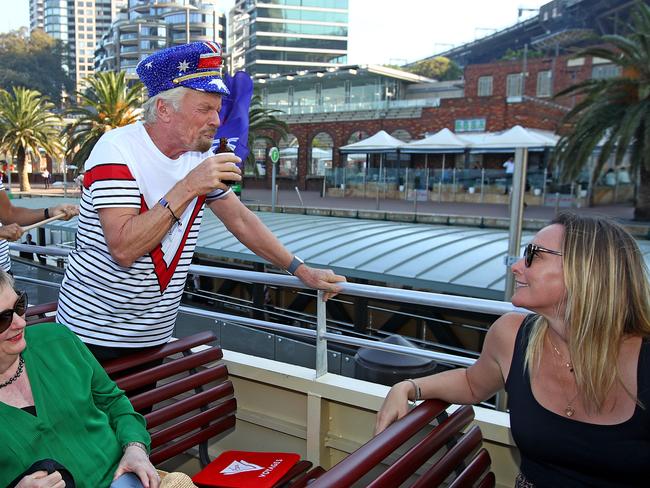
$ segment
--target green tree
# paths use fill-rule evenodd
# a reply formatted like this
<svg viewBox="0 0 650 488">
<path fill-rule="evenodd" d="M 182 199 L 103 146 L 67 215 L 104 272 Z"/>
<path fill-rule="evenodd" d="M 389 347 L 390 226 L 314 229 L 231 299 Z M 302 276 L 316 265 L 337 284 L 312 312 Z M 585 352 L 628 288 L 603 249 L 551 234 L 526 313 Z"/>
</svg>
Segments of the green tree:
<svg viewBox="0 0 650 488">
<path fill-rule="evenodd" d="M 262 139 L 271 145 L 275 144 L 275 141 L 285 136 L 288 132 L 288 127 L 285 122 L 277 118 L 278 115 L 284 112 L 280 110 L 264 107 L 261 96 L 256 94 L 251 100 L 249 115 L 249 123 L 248 146 L 251 151 L 245 163 L 246 169 L 257 174 L 257 168 L 255 162 L 255 156 L 253 152 L 254 143 L 258 139 Z"/>
<path fill-rule="evenodd" d="M 524 58 L 524 53 L 527 59 L 541 58 L 545 56 L 544 52 L 539 50 L 529 50 L 525 53 L 524 49 L 515 50 L 508 48 L 504 54 L 501 59 L 505 61 L 510 60 L 520 60 Z"/>
<path fill-rule="evenodd" d="M 101 136 L 112 129 L 130 124 L 138 120 L 143 91 L 143 85 L 139 82 L 129 87 L 126 80 L 124 72 L 100 72 L 87 79 L 88 88 L 82 93 L 77 91 L 79 105 L 69 108 L 65 113 L 75 120 L 66 127 L 67 141 L 66 158 L 78 167 L 82 168 L 90 153 Z"/>
<path fill-rule="evenodd" d="M 557 94 L 556 96 L 577 95 L 580 101 L 565 117 L 564 122 L 571 130 L 559 140 L 552 160 L 559 163 L 565 180 L 574 180 L 588 163 L 595 149 L 602 143 L 591 178 L 594 182 L 612 155 L 617 165 L 622 162 L 625 154 L 629 151 L 632 170 L 640 172 L 640 189 L 635 205 L 635 220 L 650 220 L 650 6 L 640 3 L 632 15 L 631 31 L 626 36 L 616 35 L 603 36 L 602 40 L 608 44 L 604 47 L 593 47 L 583 50 L 578 56 L 593 56 L 607 60 L 621 69 L 621 76 L 605 79 L 592 79 L 576 84 Z"/>
<path fill-rule="evenodd" d="M 453 61 L 443 56 L 436 56 L 436 57 L 419 61 L 412 66 L 408 67 L 407 70 L 415 74 L 442 81 L 448 80 L 452 80 L 461 78 L 463 73 L 461 68 Z"/>
<path fill-rule="evenodd" d="M 0 34 L 0 89 L 10 90 L 13 86 L 19 86 L 38 91 L 58 105 L 60 104 L 62 91 L 71 92 L 75 82 L 67 73 L 63 66 L 64 57 L 62 44 L 40 30 L 35 30 L 29 36 L 25 27 L 19 30 Z"/>
<path fill-rule="evenodd" d="M 59 137 L 60 130 L 62 123 L 61 117 L 53 113 L 54 104 L 38 92 L 20 87 L 14 87 L 11 94 L 5 90 L 0 90 L 0 151 L 10 153 L 17 163 L 21 191 L 30 191 L 30 186 L 25 162 L 28 152 L 35 157 L 40 157 L 39 150 L 43 149 L 49 154 L 54 156 L 61 153 L 62 147 Z"/>
</svg>

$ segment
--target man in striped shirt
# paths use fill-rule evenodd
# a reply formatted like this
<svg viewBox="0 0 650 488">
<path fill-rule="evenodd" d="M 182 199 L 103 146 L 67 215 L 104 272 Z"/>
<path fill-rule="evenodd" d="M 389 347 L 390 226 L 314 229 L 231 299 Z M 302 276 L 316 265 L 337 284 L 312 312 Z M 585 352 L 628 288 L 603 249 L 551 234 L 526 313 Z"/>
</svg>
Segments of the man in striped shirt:
<svg viewBox="0 0 650 488">
<path fill-rule="evenodd" d="M 346 279 L 328 270 L 310 268 L 285 248 L 263 223 L 232 194 L 226 182 L 241 180 L 238 157 L 231 153 L 212 155 L 210 150 L 220 119 L 221 96 L 229 93 L 221 78 L 220 46 L 211 42 L 197 42 L 160 51 L 140 62 L 136 71 L 149 90 L 149 99 L 144 106 L 144 121 L 110 131 L 99 140 L 85 165 L 84 185 L 75 250 L 71 253 L 60 292 L 57 319 L 77 333 L 99 359 L 108 359 L 143 348 L 165 344 L 171 336 L 196 242 L 205 203 L 241 242 L 258 255 L 296 275 L 308 286 L 335 294 L 339 289 L 337 283 Z"/>
</svg>

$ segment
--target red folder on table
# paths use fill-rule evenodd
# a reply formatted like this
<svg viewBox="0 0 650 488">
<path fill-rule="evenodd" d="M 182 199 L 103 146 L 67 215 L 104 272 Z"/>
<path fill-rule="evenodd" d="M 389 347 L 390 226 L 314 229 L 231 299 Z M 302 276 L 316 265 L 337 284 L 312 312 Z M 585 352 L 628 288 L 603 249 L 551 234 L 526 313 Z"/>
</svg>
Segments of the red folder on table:
<svg viewBox="0 0 650 488">
<path fill-rule="evenodd" d="M 235 451 L 226 451 L 217 458 L 192 478 L 193 482 L 202 487 L 237 488 L 253 487 L 258 488 L 270 488 L 299 461 L 300 455 L 292 453 Z"/>
</svg>

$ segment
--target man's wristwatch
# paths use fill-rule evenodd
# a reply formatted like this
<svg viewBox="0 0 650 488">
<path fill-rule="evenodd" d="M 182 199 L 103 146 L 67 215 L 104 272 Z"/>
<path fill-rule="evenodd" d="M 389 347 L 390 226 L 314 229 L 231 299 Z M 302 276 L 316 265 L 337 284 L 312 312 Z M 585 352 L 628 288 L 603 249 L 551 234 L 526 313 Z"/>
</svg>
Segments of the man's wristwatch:
<svg viewBox="0 0 650 488">
<path fill-rule="evenodd" d="M 304 261 L 300 258 L 298 256 L 294 255 L 292 260 L 287 269 L 286 270 L 289 274 L 294 275 L 300 265 L 304 264 Z"/>
</svg>

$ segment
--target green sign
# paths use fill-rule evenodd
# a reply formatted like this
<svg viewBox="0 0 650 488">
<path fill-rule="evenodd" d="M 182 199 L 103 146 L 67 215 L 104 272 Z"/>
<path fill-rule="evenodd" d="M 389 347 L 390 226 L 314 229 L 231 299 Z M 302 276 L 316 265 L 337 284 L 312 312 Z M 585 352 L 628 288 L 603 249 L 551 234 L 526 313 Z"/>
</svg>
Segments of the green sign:
<svg viewBox="0 0 650 488">
<path fill-rule="evenodd" d="M 280 152 L 278 148 L 276 147 L 272 147 L 269 152 L 269 156 L 272 163 L 274 164 L 278 162 L 280 158 Z"/>
</svg>

